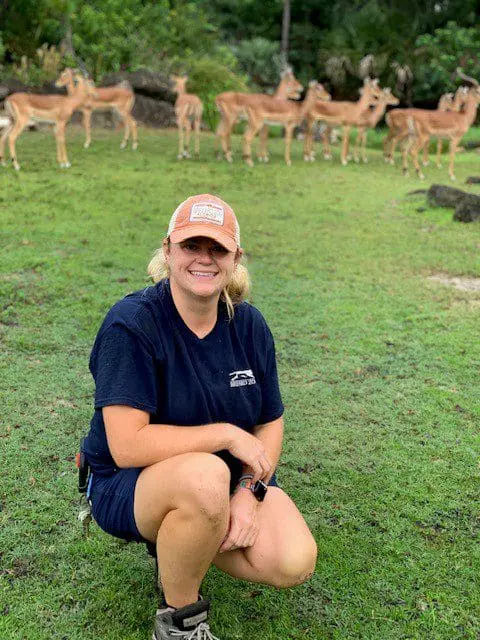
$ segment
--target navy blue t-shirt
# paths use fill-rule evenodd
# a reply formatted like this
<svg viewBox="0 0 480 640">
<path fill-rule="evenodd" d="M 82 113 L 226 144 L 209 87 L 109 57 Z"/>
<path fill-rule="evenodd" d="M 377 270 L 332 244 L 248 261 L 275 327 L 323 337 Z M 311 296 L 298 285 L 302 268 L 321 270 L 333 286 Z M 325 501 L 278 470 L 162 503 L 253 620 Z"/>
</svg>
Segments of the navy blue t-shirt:
<svg viewBox="0 0 480 640">
<path fill-rule="evenodd" d="M 117 469 L 108 447 L 101 408 L 110 405 L 126 405 L 148 412 L 151 424 L 191 426 L 227 421 L 251 433 L 255 426 L 275 420 L 284 413 L 279 389 L 273 337 L 262 315 L 256 308 L 245 302 L 235 306 L 234 318 L 230 321 L 224 304 L 220 302 L 217 321 L 211 332 L 202 339 L 198 338 L 183 321 L 174 304 L 168 280 L 164 280 L 155 285 L 128 295 L 112 307 L 98 332 L 90 358 L 90 369 L 95 381 L 95 410 L 84 446 L 87 457 L 95 474 L 109 475 Z M 240 462 L 224 450 L 220 455 L 232 469 L 242 467 Z"/>
</svg>

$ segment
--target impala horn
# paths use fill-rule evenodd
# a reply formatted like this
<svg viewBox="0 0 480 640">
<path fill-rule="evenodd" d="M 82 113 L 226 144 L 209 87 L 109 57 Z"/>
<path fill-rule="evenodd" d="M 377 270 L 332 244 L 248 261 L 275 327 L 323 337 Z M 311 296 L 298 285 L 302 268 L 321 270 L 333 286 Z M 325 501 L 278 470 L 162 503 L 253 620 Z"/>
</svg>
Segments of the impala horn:
<svg viewBox="0 0 480 640">
<path fill-rule="evenodd" d="M 456 72 L 458 77 L 463 81 L 471 84 L 471 86 L 476 86 L 478 87 L 480 83 L 476 80 L 473 78 L 466 75 L 461 71 L 460 67 L 457 67 Z"/>
</svg>

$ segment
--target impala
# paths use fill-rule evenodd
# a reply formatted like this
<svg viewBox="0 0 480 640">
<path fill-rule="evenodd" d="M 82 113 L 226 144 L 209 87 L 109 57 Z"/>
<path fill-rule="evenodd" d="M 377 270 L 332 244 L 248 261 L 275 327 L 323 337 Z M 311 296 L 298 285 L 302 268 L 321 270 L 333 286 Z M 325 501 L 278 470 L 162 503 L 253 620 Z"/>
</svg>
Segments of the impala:
<svg viewBox="0 0 480 640">
<path fill-rule="evenodd" d="M 285 161 L 287 165 L 291 165 L 290 149 L 294 128 L 300 124 L 308 116 L 310 112 L 319 101 L 330 101 L 330 95 L 321 84 L 314 80 L 309 83 L 309 87 L 305 99 L 301 102 L 279 99 L 270 96 L 266 96 L 246 106 L 248 125 L 244 135 L 243 152 L 244 161 L 250 166 L 254 166 L 251 156 L 251 142 L 255 136 L 265 124 L 282 124 L 285 128 Z"/>
<path fill-rule="evenodd" d="M 126 147 L 131 133 L 132 135 L 132 149 L 136 150 L 138 146 L 137 127 L 136 122 L 132 115 L 135 98 L 134 92 L 128 82 L 125 81 L 115 86 L 109 87 L 95 87 L 95 94 L 80 107 L 83 115 L 83 124 L 86 133 L 85 148 L 89 147 L 91 143 L 91 119 L 92 111 L 107 111 L 112 110 L 117 114 L 124 124 L 124 137 L 120 146 L 122 149 Z M 69 80 L 66 86 L 69 95 L 73 95 L 75 90 L 73 76 L 70 76 Z"/>
<path fill-rule="evenodd" d="M 195 154 L 199 156 L 200 144 L 199 137 L 203 107 L 202 102 L 198 96 L 186 92 L 186 83 L 189 76 L 171 76 L 174 86 L 173 91 L 177 93 L 177 98 L 174 106 L 179 134 L 179 151 L 177 157 L 180 160 L 184 158 L 189 158 L 190 133 L 193 125 L 195 133 Z M 185 142 L 184 139 L 184 131 L 185 133 Z"/>
<path fill-rule="evenodd" d="M 480 86 L 477 81 L 471 80 L 475 83 L 464 96 L 463 111 L 457 112 L 420 111 L 409 116 L 409 127 L 413 134 L 413 143 L 405 148 L 403 154 L 403 170 L 405 174 L 408 169 L 408 152 L 412 154 L 412 160 L 419 178 L 424 179 L 418 160 L 418 152 L 431 137 L 444 138 L 449 139 L 450 145 L 449 176 L 451 180 L 455 180 L 454 169 L 454 160 L 459 141 L 465 135 L 475 119 L 480 101 Z"/>
<path fill-rule="evenodd" d="M 71 166 L 67 156 L 65 141 L 65 128 L 74 111 L 79 108 L 89 99 L 95 96 L 95 89 L 91 83 L 69 69 L 65 69 L 55 83 L 57 87 L 65 86 L 72 81 L 74 85 L 74 92 L 71 96 L 55 95 L 41 95 L 22 93 L 13 93 L 5 99 L 5 110 L 11 119 L 11 123 L 3 132 L 0 142 L 0 161 L 5 166 L 4 153 L 5 144 L 8 138 L 10 155 L 15 169 L 20 169 L 16 154 L 15 141 L 28 124 L 30 120 L 50 123 L 54 123 L 54 132 L 56 140 L 57 160 L 61 168 L 67 168 Z"/>
<path fill-rule="evenodd" d="M 404 141 L 408 149 L 408 143 L 407 138 L 412 134 L 408 124 L 409 117 L 417 113 L 423 113 L 427 110 L 411 108 L 405 109 L 396 109 L 389 111 L 385 119 L 386 123 L 389 128 L 389 132 L 384 141 L 384 157 L 385 161 L 393 165 L 394 163 L 394 152 L 398 143 Z M 458 111 L 461 109 L 465 95 L 465 88 L 461 87 L 457 92 L 454 97 L 452 93 L 445 93 L 440 98 L 435 112 Z M 423 165 L 428 166 L 428 151 L 430 139 L 425 144 L 423 151 Z M 440 157 L 442 145 L 440 138 L 437 145 L 436 165 L 441 168 Z"/>
<path fill-rule="evenodd" d="M 216 132 L 216 135 L 220 140 L 225 159 L 229 162 L 232 162 L 231 142 L 231 134 L 236 121 L 241 117 L 247 115 L 247 106 L 261 103 L 265 99 L 269 100 L 274 99 L 283 100 L 298 99 L 303 87 L 300 82 L 296 79 L 292 70 L 289 68 L 282 73 L 280 83 L 273 96 L 265 94 L 252 94 L 236 92 L 225 92 L 218 95 L 215 99 L 215 103 L 221 115 L 221 119 Z"/>
<path fill-rule="evenodd" d="M 377 99 L 381 94 L 381 90 L 378 86 L 378 79 L 365 78 L 363 87 L 360 91 L 360 98 L 357 102 L 339 101 L 323 102 L 325 101 L 318 101 L 310 112 L 307 118 L 307 128 L 305 136 L 304 149 L 304 157 L 305 161 L 314 161 L 313 144 L 313 126 L 316 120 L 320 120 L 328 125 L 333 125 L 342 126 L 343 141 L 342 142 L 341 161 L 343 165 L 347 164 L 348 147 L 350 130 L 352 126 L 358 126 L 370 106 L 375 105 Z M 330 154 L 327 137 L 323 139 L 326 146 L 325 151 Z"/>
<path fill-rule="evenodd" d="M 359 162 L 359 149 L 364 163 L 368 162 L 366 154 L 367 129 L 374 129 L 383 116 L 388 105 L 399 105 L 399 100 L 391 92 L 391 88 L 383 88 L 374 107 L 365 112 L 363 118 L 357 128 L 357 135 L 353 155 L 355 162 Z"/>
</svg>

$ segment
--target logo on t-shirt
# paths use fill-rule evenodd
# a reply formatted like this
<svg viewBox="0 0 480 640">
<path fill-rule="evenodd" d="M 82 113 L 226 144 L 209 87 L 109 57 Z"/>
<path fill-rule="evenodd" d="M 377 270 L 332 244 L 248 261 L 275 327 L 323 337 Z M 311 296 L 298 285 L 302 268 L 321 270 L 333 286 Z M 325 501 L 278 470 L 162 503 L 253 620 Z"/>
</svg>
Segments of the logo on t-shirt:
<svg viewBox="0 0 480 640">
<path fill-rule="evenodd" d="M 190 214 L 190 221 L 195 222 L 208 222 L 222 226 L 224 223 L 224 210 L 221 206 L 211 203 L 197 203 L 192 206 Z"/>
<path fill-rule="evenodd" d="M 234 371 L 229 374 L 230 378 L 230 387 L 237 387 L 250 385 L 257 384 L 252 370 L 242 370 L 240 371 Z"/>
</svg>

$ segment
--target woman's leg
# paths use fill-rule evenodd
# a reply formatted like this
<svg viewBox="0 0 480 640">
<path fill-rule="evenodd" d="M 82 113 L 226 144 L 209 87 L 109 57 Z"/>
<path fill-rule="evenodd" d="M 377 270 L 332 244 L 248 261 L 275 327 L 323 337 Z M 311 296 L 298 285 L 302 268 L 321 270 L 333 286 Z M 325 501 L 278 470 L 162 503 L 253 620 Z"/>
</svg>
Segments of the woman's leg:
<svg viewBox="0 0 480 640">
<path fill-rule="evenodd" d="M 259 507 L 260 531 L 255 544 L 251 547 L 231 551 L 216 555 L 213 562 L 218 567 L 233 577 L 272 585 L 281 588 L 289 587 L 303 583 L 313 575 L 317 556 L 317 545 L 305 521 L 292 500 L 279 487 L 269 487 L 265 500 Z"/>
<path fill-rule="evenodd" d="M 230 472 L 226 464 L 217 456 L 206 453 L 189 453 L 173 457 L 144 469 L 138 478 L 135 491 L 134 510 L 136 525 L 142 536 L 152 542 L 156 542 L 159 577 L 167 604 L 178 608 L 197 601 L 200 585 L 218 550 L 228 528 L 229 518 L 229 494 Z"/>
</svg>

